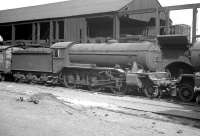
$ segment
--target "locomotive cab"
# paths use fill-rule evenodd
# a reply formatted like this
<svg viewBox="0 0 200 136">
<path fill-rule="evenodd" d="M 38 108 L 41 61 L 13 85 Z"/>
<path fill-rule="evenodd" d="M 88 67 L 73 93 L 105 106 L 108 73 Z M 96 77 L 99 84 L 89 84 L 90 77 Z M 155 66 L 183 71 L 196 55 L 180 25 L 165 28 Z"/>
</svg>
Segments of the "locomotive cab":
<svg viewBox="0 0 200 136">
<path fill-rule="evenodd" d="M 64 67 L 68 66 L 70 65 L 69 54 L 69 49 L 73 44 L 73 42 L 58 42 L 60 43 L 56 43 L 51 46 L 52 51 L 53 55 L 53 73 L 57 73 L 61 71 L 63 68 Z"/>
</svg>

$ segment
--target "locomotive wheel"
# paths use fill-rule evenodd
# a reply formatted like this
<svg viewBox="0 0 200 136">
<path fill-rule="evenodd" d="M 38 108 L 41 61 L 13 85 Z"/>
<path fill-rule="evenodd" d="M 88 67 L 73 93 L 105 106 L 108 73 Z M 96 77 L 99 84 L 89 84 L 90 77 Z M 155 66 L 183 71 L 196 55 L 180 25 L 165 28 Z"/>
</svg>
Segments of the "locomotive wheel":
<svg viewBox="0 0 200 136">
<path fill-rule="evenodd" d="M 146 86 L 143 90 L 146 97 L 151 98 L 157 98 L 159 95 L 159 90 L 157 89 L 152 88 L 154 87 L 150 87 L 146 88 Z"/>
<path fill-rule="evenodd" d="M 185 84 L 181 85 L 181 87 L 179 89 L 178 96 L 180 99 L 181 100 L 184 102 L 188 102 L 192 100 L 194 97 L 194 91 L 192 86 Z"/>
<path fill-rule="evenodd" d="M 64 77 L 64 83 L 65 87 L 70 88 L 75 88 L 75 83 L 74 85 L 75 80 L 73 76 L 74 75 L 70 75 L 64 74 L 63 79 Z"/>
</svg>

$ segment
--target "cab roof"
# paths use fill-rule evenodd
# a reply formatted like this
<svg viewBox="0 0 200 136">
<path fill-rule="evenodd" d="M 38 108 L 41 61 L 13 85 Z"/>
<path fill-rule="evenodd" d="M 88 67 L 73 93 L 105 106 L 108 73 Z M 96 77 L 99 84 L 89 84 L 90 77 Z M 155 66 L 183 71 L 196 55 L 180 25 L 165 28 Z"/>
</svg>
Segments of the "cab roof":
<svg viewBox="0 0 200 136">
<path fill-rule="evenodd" d="M 49 48 L 54 49 L 60 49 L 69 48 L 74 44 L 76 43 L 74 42 L 59 42 L 54 44 Z"/>
</svg>

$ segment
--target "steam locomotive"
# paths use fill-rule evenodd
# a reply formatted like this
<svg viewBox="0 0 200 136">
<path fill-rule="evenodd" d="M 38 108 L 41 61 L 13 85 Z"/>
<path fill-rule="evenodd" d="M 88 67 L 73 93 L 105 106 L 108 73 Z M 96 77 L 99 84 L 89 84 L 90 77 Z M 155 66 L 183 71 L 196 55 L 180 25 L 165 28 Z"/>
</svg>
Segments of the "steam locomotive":
<svg viewBox="0 0 200 136">
<path fill-rule="evenodd" d="M 34 47 L 23 48 L 15 46 L 0 46 L 0 80 L 9 80 L 38 83 L 49 84 L 61 84 L 67 87 L 78 88 L 84 88 L 95 91 L 105 90 L 109 90 L 114 93 L 120 92 L 124 93 L 134 86 L 141 83 L 134 83 L 138 81 L 135 77 L 135 72 L 138 73 L 138 69 L 147 71 L 139 74 L 142 78 L 145 77 L 143 85 L 139 85 L 139 89 L 143 89 L 146 95 L 151 97 L 155 92 L 155 88 L 152 88 L 153 84 L 150 80 L 145 80 L 149 77 L 144 73 L 155 71 L 160 71 L 159 69 L 163 59 L 162 56 L 162 52 L 159 47 L 155 43 L 146 41 L 131 43 L 118 43 L 113 41 L 106 43 L 86 43 L 64 42 L 55 43 L 50 48 Z M 199 52 L 200 42 L 196 42 L 190 50 L 190 54 L 191 66 L 195 69 L 197 73 L 185 74 L 184 73 L 180 75 L 179 80 L 176 85 L 176 89 L 181 99 L 188 102 L 194 98 L 199 98 L 200 78 L 200 74 L 198 74 L 200 66 L 199 61 Z M 137 64 L 137 68 L 135 71 L 135 64 Z"/>
<path fill-rule="evenodd" d="M 113 92 L 122 92 L 126 90 L 127 84 L 129 85 L 133 84 L 132 75 L 128 73 L 134 69 L 134 64 L 137 64 L 138 68 L 140 68 L 149 71 L 155 71 L 159 67 L 159 63 L 161 60 L 161 52 L 158 46 L 151 42 L 147 42 L 125 43 L 118 43 L 114 42 L 106 43 L 83 43 L 65 42 L 61 42 L 53 44 L 50 48 L 31 48 L 31 47 L 24 49 L 18 47 L 10 46 L 0 46 L 0 76 L 2 80 L 9 77 L 16 81 L 33 82 L 41 83 L 62 84 L 67 87 L 84 88 L 97 91 L 109 89 Z"/>
</svg>

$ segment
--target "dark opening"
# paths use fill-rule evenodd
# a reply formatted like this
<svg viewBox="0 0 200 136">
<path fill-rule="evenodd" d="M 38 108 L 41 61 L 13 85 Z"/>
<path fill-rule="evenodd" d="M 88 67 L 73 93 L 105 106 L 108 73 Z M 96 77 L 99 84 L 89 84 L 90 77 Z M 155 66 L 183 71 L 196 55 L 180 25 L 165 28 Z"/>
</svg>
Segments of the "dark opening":
<svg viewBox="0 0 200 136">
<path fill-rule="evenodd" d="M 56 37 L 56 21 L 53 21 L 53 38 L 55 41 Z"/>
<path fill-rule="evenodd" d="M 59 36 L 59 39 L 64 39 L 64 21 L 58 21 L 59 34 L 58 38 Z"/>
<path fill-rule="evenodd" d="M 31 40 L 32 38 L 32 24 L 23 24 L 19 25 L 16 25 L 15 28 L 15 39 L 18 40 Z"/>
<path fill-rule="evenodd" d="M 141 37 L 145 38 L 154 39 L 156 36 L 156 22 L 154 13 L 146 13 L 144 14 L 138 14 L 128 15 L 124 15 L 120 17 L 120 36 L 122 40 L 124 39 L 125 41 L 123 42 L 126 42 L 126 40 L 140 40 Z M 160 25 L 162 26 L 165 25 L 165 22 L 162 18 L 160 21 Z"/>
<path fill-rule="evenodd" d="M 129 18 L 129 17 L 124 16 L 120 18 L 120 34 L 121 36 L 132 35 L 140 35 L 145 34 L 144 31 L 148 24 L 147 23 L 147 22 L 137 20 Z"/>
<path fill-rule="evenodd" d="M 173 77 L 177 78 L 180 74 L 193 74 L 194 72 L 194 68 L 190 65 L 186 63 L 182 62 L 174 62 L 172 63 L 168 65 L 167 65 L 165 69 L 168 69 L 170 72 L 172 76 Z"/>
<path fill-rule="evenodd" d="M 0 26 L 0 35 L 3 37 L 4 41 L 11 40 L 12 38 L 12 26 Z"/>
<path fill-rule="evenodd" d="M 112 38 L 113 36 L 113 18 L 111 17 L 99 17 L 97 18 L 91 18 L 87 19 L 88 31 L 88 37 L 91 38 L 95 38 L 101 42 L 107 38 Z"/>
<path fill-rule="evenodd" d="M 48 40 L 49 39 L 50 29 L 50 23 L 48 22 L 41 22 L 40 25 L 40 39 L 43 40 Z"/>
</svg>

